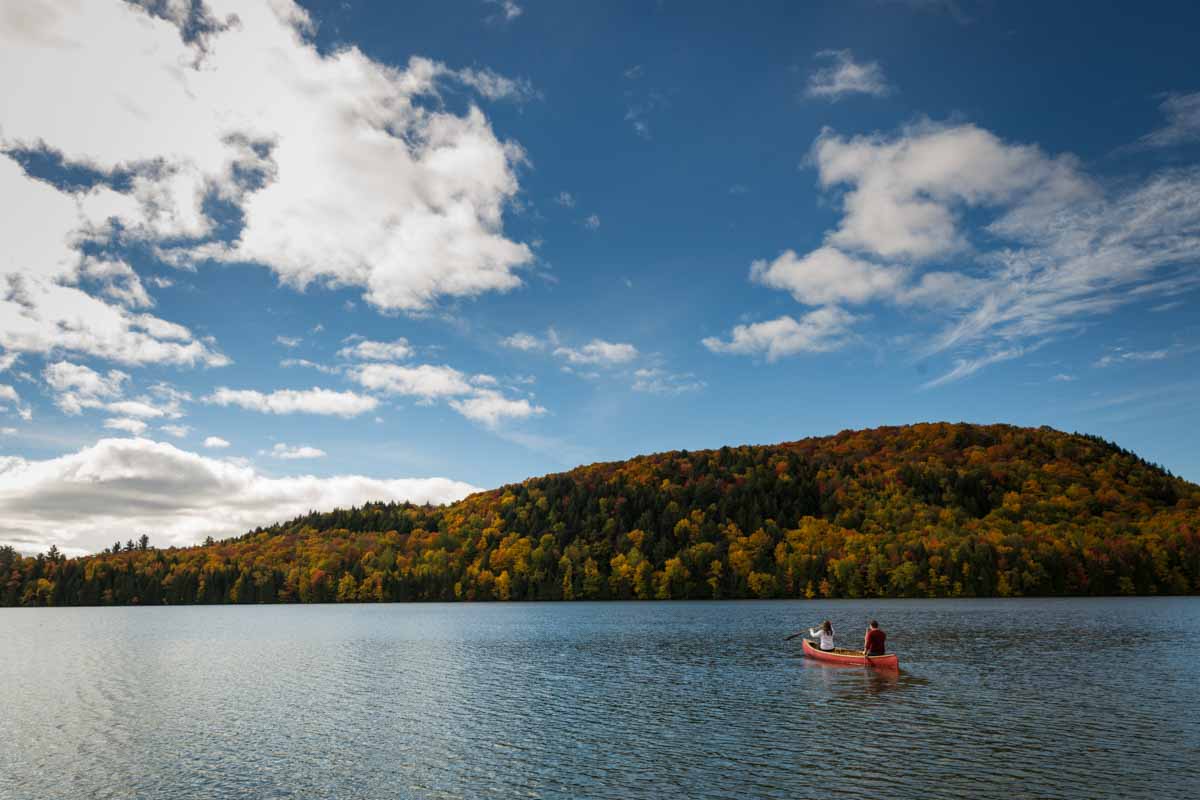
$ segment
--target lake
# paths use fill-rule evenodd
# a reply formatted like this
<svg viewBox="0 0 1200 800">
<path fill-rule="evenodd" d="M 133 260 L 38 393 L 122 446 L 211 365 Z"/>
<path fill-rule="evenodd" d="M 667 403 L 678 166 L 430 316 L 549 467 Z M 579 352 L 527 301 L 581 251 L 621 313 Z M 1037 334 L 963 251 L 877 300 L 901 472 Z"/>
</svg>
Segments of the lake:
<svg viewBox="0 0 1200 800">
<path fill-rule="evenodd" d="M 1200 797 L 1200 598 L 1111 599 L 246 606 L 0 610 L 0 798 L 356 798 L 591 797 L 804 798 L 832 794 L 871 797 L 1081 798 Z M 828 616 L 844 646 L 859 646 L 866 620 L 877 616 L 902 660 L 899 674 L 817 664 L 802 657 L 800 643 L 782 637 Z"/>
</svg>

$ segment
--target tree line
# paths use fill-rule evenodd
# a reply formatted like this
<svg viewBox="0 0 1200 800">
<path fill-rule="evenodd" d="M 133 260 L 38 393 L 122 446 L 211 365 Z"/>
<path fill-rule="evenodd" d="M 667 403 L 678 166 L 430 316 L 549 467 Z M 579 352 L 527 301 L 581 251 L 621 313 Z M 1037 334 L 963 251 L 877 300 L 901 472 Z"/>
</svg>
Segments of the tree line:
<svg viewBox="0 0 1200 800">
<path fill-rule="evenodd" d="M 0 547 L 0 603 L 7 605 L 185 604 L 204 603 L 868 597 L 975 597 L 1055 595 L 1184 594 L 1200 592 L 1200 488 L 1100 438 L 1043 429 L 937 423 L 859 431 L 777 445 L 671 452 L 585 467 L 483 492 L 445 507 L 376 503 L 308 515 L 237 537 L 188 548 L 150 548 L 147 533 L 92 556 L 69 559 L 55 551 L 31 557 Z"/>
</svg>

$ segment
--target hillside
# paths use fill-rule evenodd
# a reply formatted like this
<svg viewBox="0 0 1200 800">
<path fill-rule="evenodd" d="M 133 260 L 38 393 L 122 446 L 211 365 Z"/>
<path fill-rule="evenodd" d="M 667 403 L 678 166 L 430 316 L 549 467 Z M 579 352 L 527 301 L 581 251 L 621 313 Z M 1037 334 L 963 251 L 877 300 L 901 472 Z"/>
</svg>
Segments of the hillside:
<svg viewBox="0 0 1200 800">
<path fill-rule="evenodd" d="M 583 467 L 476 494 L 445 508 L 386 503 L 313 514 L 227 540 L 191 548 L 162 550 L 135 545 L 75 560 L 53 554 L 31 558 L 0 548 L 0 601 L 3 605 L 444 600 L 640 599 L 797 597 L 1181 594 L 1200 592 L 1200 489 L 1099 438 L 1041 429 L 937 423 L 856 431 L 776 445 L 670 452 Z"/>
</svg>

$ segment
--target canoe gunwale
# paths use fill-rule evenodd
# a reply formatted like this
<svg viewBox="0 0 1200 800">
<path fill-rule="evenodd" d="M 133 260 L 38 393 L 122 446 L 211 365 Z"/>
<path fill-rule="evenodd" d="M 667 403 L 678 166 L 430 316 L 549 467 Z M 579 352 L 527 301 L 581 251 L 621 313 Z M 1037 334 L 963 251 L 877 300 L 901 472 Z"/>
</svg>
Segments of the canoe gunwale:
<svg viewBox="0 0 1200 800">
<path fill-rule="evenodd" d="M 806 638 L 803 640 L 803 649 L 806 656 L 818 661 L 848 665 L 868 666 L 883 669 L 899 669 L 898 656 L 894 653 L 887 653 L 880 655 L 866 656 L 862 652 L 837 648 L 832 651 L 826 651 L 820 650 L 815 641 Z"/>
</svg>

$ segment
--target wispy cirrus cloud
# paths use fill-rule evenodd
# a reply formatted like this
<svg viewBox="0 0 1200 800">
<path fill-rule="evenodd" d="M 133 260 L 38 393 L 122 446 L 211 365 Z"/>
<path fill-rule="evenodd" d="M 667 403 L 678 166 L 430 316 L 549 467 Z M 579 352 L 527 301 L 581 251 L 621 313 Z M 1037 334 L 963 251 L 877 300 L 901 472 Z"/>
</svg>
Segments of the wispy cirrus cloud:
<svg viewBox="0 0 1200 800">
<path fill-rule="evenodd" d="M 886 95 L 892 90 L 886 80 L 881 66 L 876 62 L 861 62 L 856 60 L 850 50 L 822 50 L 814 57 L 827 65 L 816 70 L 810 75 L 805 92 L 808 97 L 836 101 L 855 94 L 861 94 L 878 97 Z"/>
<path fill-rule="evenodd" d="M 1160 105 L 1160 109 L 1166 119 L 1166 125 L 1145 135 L 1139 140 L 1139 144 L 1145 147 L 1171 147 L 1192 142 L 1200 141 L 1200 92 L 1187 94 L 1171 93 L 1166 96 Z"/>
<path fill-rule="evenodd" d="M 1200 168 L 1166 168 L 1142 180 L 1107 184 L 1089 176 L 1073 155 L 1049 155 L 1036 146 L 1010 143 L 971 124 L 943 125 L 925 122 L 903 128 L 898 134 L 843 137 L 826 130 L 815 140 L 810 157 L 823 189 L 837 192 L 841 216 L 821 247 L 801 256 L 792 251 L 752 264 L 751 280 L 787 292 L 804 305 L 835 309 L 844 304 L 886 303 L 903 311 L 919 306 L 925 316 L 941 311 L 945 323 L 929 336 L 918 357 L 957 352 L 953 368 L 925 386 L 937 386 L 973 374 L 983 367 L 1030 352 L 1045 339 L 1074 329 L 1129 302 L 1200 288 L 1200 276 L 1186 267 L 1200 257 Z M 772 353 L 803 352 L 805 336 L 792 335 L 790 348 L 771 345 L 800 326 L 789 317 L 762 328 L 740 325 L 729 343 L 713 338 L 704 343 L 717 352 Z"/>
</svg>

